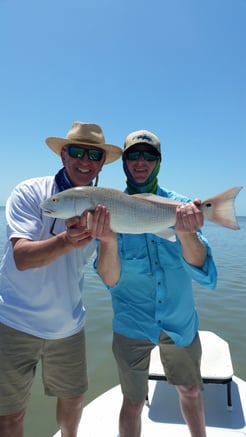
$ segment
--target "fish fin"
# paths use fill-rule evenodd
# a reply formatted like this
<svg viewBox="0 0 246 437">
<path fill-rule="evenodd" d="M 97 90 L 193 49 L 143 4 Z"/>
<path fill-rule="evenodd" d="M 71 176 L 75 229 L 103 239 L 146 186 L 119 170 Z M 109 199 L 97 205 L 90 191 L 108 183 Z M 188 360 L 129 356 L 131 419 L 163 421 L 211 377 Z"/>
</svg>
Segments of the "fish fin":
<svg viewBox="0 0 246 437">
<path fill-rule="evenodd" d="M 234 203 L 235 199 L 237 195 L 243 187 L 242 186 L 238 186 L 230 189 L 213 197 L 209 198 L 202 202 L 201 206 L 202 212 L 203 210 L 205 220 L 207 220 L 225 227 L 236 230 L 240 229 L 236 219 Z"/>
<path fill-rule="evenodd" d="M 150 193 L 143 193 L 139 194 L 133 194 L 132 197 L 134 197 L 142 199 L 150 202 L 163 204 L 168 205 L 174 205 L 176 206 L 180 204 L 182 202 L 176 201 L 176 200 L 160 196 Z"/>
</svg>

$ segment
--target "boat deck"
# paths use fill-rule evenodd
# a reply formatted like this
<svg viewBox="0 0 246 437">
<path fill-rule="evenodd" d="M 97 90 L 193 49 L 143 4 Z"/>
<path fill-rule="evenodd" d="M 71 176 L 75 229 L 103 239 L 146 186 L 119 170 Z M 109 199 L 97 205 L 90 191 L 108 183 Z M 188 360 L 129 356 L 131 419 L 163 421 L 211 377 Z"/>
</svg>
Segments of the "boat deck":
<svg viewBox="0 0 246 437">
<path fill-rule="evenodd" d="M 231 411 L 227 406 L 227 400 L 225 394 L 225 386 L 222 384 L 206 384 L 202 394 L 204 402 L 206 421 L 207 437 L 238 437 L 246 436 L 246 426 L 245 422 L 246 412 L 246 382 L 234 376 L 231 385 L 232 402 L 233 406 Z M 164 435 L 175 437 L 190 437 L 190 434 L 180 412 L 178 397 L 175 387 L 164 381 L 157 381 L 149 380 L 149 405 L 145 405 L 142 416 L 142 437 L 163 437 Z M 79 430 L 78 437 L 118 437 L 118 418 L 122 400 L 120 386 L 116 386 L 97 398 L 85 407 Z M 54 437 L 61 437 L 60 432 L 57 432 Z"/>
</svg>

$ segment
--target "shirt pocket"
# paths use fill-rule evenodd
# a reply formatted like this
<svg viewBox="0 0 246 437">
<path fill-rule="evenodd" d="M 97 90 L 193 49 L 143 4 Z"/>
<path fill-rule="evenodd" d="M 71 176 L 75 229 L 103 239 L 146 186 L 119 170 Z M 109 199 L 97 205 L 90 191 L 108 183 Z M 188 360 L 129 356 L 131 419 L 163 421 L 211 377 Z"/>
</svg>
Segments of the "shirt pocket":
<svg viewBox="0 0 246 437">
<path fill-rule="evenodd" d="M 159 261 L 162 268 L 167 269 L 173 270 L 177 270 L 177 271 L 183 268 L 182 259 L 182 255 L 181 251 L 180 246 L 177 242 L 170 242 L 170 241 L 159 238 L 158 239 L 157 244 Z"/>
<path fill-rule="evenodd" d="M 141 235 L 129 234 L 124 234 L 119 240 L 119 255 L 122 262 L 124 271 L 132 272 L 132 274 L 136 273 L 147 274 L 151 274 L 151 263 L 149 257 L 148 249 L 145 235 L 139 234 Z"/>
</svg>

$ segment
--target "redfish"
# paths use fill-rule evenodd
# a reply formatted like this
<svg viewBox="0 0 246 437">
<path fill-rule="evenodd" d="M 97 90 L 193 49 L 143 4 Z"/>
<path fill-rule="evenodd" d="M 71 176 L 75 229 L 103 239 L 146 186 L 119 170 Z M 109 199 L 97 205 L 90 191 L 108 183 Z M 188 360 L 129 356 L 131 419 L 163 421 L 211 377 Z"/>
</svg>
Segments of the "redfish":
<svg viewBox="0 0 246 437">
<path fill-rule="evenodd" d="M 174 234 L 174 230 L 176 215 L 176 207 L 182 203 L 168 198 L 147 193 L 130 195 L 114 189 L 97 187 L 75 187 L 56 194 L 43 201 L 40 206 L 43 210 L 44 215 L 58 218 L 67 219 L 71 217 L 81 215 L 84 210 L 93 211 L 98 204 L 104 205 L 110 213 L 110 226 L 113 231 L 119 233 L 139 234 L 144 233 L 152 233 L 160 236 L 164 238 L 169 238 Z M 201 203 L 200 207 L 206 220 L 231 229 L 238 230 L 239 226 L 236 219 L 234 203 L 236 196 L 243 187 L 237 186 L 213 197 L 207 199 Z"/>
</svg>

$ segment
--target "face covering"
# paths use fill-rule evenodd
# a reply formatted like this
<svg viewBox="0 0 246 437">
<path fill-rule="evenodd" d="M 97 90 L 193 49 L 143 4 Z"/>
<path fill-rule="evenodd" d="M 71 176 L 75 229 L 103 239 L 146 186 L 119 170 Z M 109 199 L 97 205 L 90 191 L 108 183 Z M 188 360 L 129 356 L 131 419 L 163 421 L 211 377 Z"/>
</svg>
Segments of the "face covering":
<svg viewBox="0 0 246 437">
<path fill-rule="evenodd" d="M 127 191 L 129 194 L 144 193 L 151 193 L 156 194 L 157 190 L 158 183 L 158 179 L 157 176 L 160 170 L 160 158 L 156 161 L 156 165 L 148 179 L 142 184 L 136 183 L 132 177 L 128 169 L 126 162 L 126 161 L 123 157 L 123 168 L 125 173 L 127 177 L 126 181 L 127 187 Z"/>
<path fill-rule="evenodd" d="M 58 171 L 58 172 L 55 176 L 55 181 L 59 189 L 59 191 L 63 191 L 72 187 L 74 187 L 73 186 L 70 181 L 66 175 L 64 167 Z"/>
</svg>

